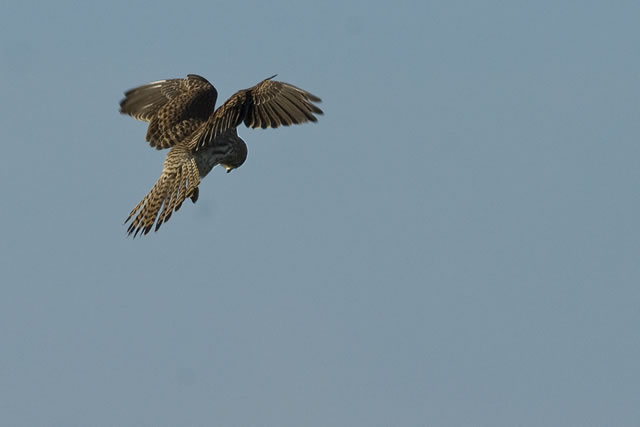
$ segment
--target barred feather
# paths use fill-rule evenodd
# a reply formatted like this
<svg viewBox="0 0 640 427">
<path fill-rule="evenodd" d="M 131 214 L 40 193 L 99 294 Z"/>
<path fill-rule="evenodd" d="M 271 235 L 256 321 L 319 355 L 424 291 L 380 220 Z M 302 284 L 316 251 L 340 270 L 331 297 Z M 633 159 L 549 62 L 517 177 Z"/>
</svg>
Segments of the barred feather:
<svg viewBox="0 0 640 427">
<path fill-rule="evenodd" d="M 125 92 L 125 97 L 120 104 L 120 112 L 131 116 L 139 120 L 149 122 L 146 139 L 152 147 L 159 149 L 168 148 L 184 140 L 199 128 L 209 117 L 213 113 L 217 96 L 217 90 L 205 79 L 196 75 L 190 75 L 186 78 L 156 81 Z"/>
<path fill-rule="evenodd" d="M 163 171 L 161 176 L 148 194 L 131 212 L 124 223 L 131 221 L 127 232 L 135 236 L 139 233 L 147 234 L 155 224 L 156 232 L 163 223 L 169 219 L 172 213 L 180 207 L 185 198 L 190 197 L 196 190 L 200 182 L 199 175 L 194 156 L 191 152 L 181 145 L 170 150 L 164 163 Z"/>
<path fill-rule="evenodd" d="M 205 129 L 201 132 L 194 133 L 194 140 L 191 144 L 197 151 L 213 141 L 220 135 L 244 122 L 247 127 L 256 128 L 275 128 L 308 122 L 317 122 L 316 114 L 321 116 L 324 112 L 312 102 L 321 102 L 320 98 L 295 86 L 282 82 L 272 80 L 273 76 L 248 89 L 238 91 L 213 113 L 206 122 Z"/>
</svg>

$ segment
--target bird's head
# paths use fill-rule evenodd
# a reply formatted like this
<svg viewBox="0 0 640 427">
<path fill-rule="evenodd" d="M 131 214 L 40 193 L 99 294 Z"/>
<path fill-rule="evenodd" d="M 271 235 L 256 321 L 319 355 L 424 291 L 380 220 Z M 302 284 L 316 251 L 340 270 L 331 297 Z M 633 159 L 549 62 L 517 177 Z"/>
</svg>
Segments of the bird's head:
<svg viewBox="0 0 640 427">
<path fill-rule="evenodd" d="M 247 157 L 247 148 L 245 143 L 241 139 L 237 139 L 239 140 L 234 144 L 232 149 L 230 152 L 220 164 L 225 168 L 227 173 L 236 168 L 240 167 L 245 161 Z"/>
</svg>

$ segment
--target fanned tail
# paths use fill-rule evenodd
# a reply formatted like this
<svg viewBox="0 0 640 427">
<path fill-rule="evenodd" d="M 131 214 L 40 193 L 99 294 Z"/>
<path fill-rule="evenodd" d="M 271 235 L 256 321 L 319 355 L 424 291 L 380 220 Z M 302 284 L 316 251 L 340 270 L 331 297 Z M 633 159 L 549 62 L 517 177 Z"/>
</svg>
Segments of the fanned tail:
<svg viewBox="0 0 640 427">
<path fill-rule="evenodd" d="M 191 197 L 194 202 L 197 197 L 197 191 L 200 179 L 195 159 L 188 150 L 181 146 L 177 146 L 170 150 L 165 161 L 162 174 L 151 190 L 131 212 L 124 223 L 131 221 L 127 230 L 129 235 L 133 234 L 134 238 L 139 234 L 148 234 L 155 224 L 156 232 L 163 223 L 169 220 L 173 212 L 178 210 L 187 197 Z"/>
</svg>

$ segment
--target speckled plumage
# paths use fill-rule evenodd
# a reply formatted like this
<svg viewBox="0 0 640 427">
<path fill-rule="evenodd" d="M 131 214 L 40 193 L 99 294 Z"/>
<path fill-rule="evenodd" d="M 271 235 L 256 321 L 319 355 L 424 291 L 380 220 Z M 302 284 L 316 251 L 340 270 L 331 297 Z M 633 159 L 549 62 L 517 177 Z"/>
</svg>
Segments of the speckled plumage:
<svg viewBox="0 0 640 427">
<path fill-rule="evenodd" d="M 128 233 L 135 236 L 139 233 L 146 234 L 155 226 L 156 232 L 180 207 L 188 196 L 195 203 L 198 197 L 198 187 L 201 181 L 217 164 L 221 164 L 229 171 L 242 165 L 247 157 L 246 143 L 237 135 L 237 126 L 244 122 L 247 127 L 274 128 L 318 120 L 315 115 L 324 114 L 314 103 L 322 100 L 308 92 L 286 83 L 267 79 L 251 88 L 238 91 L 216 110 L 217 91 L 205 78 L 190 73 L 186 78 L 156 81 L 125 92 L 125 97 L 120 104 L 120 112 L 149 123 L 146 139 L 152 147 L 159 149 L 170 148 L 164 163 L 161 176 L 148 194 L 131 212 L 125 222 L 129 222 Z"/>
</svg>

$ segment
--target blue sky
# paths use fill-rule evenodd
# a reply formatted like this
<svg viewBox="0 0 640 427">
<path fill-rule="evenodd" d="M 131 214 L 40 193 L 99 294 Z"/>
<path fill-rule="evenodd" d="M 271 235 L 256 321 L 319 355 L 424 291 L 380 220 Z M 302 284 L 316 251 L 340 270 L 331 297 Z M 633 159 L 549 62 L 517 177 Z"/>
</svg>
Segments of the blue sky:
<svg viewBox="0 0 640 427">
<path fill-rule="evenodd" d="M 637 425 L 640 418 L 640 227 L 640 120 L 640 39 L 638 2 L 307 2 L 59 2 L 13 2 L 0 16 L 0 126 L 2 130 L 0 239 L 0 424 L 16 426 L 282 426 Z M 273 74 L 322 97 L 325 114 L 317 124 L 274 130 L 238 129 L 250 149 L 246 164 L 229 174 L 216 169 L 202 181 L 198 204 L 187 203 L 159 232 L 137 240 L 128 239 L 122 221 L 158 178 L 165 153 L 153 150 L 144 142 L 145 125 L 117 112 L 124 90 L 155 80 L 190 74 L 202 74 L 218 88 L 219 102 Z"/>
</svg>

